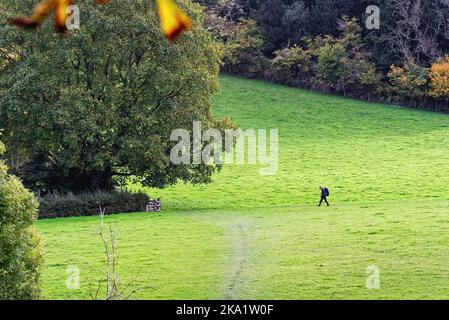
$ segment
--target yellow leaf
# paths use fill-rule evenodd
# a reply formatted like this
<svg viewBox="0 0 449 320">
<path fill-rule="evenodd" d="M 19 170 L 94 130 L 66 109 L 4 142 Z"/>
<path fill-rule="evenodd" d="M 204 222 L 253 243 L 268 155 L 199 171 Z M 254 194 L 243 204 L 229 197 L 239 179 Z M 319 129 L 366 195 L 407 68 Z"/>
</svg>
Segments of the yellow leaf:
<svg viewBox="0 0 449 320">
<path fill-rule="evenodd" d="M 173 0 L 156 0 L 157 2 L 160 18 L 162 29 L 165 35 L 168 39 L 173 40 L 182 32 L 191 28 L 192 24 L 190 18 L 186 16 L 184 12 L 176 6 Z"/>
</svg>

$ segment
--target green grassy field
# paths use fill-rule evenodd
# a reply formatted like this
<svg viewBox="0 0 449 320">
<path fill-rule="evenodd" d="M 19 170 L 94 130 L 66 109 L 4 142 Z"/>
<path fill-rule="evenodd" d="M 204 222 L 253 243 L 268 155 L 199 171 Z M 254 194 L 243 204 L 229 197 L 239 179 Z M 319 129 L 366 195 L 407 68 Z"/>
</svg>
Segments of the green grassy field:
<svg viewBox="0 0 449 320">
<path fill-rule="evenodd" d="M 212 184 L 205 186 L 178 185 L 161 191 L 147 190 L 152 196 L 162 196 L 165 210 L 160 214 L 139 213 L 109 216 L 108 221 L 120 230 L 120 273 L 126 281 L 140 271 L 139 284 L 149 287 L 137 294 L 135 298 L 166 299 L 267 298 L 271 299 L 416 298 L 449 298 L 449 216 L 449 152 L 445 149 L 449 136 L 449 116 L 362 102 L 254 81 L 222 76 L 220 93 L 212 100 L 216 116 L 228 116 L 242 128 L 279 128 L 279 172 L 272 176 L 260 176 L 258 165 L 231 165 L 215 176 Z M 38 229 L 43 234 L 46 263 L 43 279 L 44 296 L 51 299 L 88 298 L 101 274 L 105 262 L 98 234 L 98 217 L 38 221 Z M 66 289 L 66 268 L 70 265 L 79 266 L 81 273 L 81 287 L 77 290 Z M 366 290 L 366 267 L 376 265 L 381 273 L 381 289 Z M 318 198 L 318 185 L 330 186 L 332 207 L 314 208 Z"/>
</svg>

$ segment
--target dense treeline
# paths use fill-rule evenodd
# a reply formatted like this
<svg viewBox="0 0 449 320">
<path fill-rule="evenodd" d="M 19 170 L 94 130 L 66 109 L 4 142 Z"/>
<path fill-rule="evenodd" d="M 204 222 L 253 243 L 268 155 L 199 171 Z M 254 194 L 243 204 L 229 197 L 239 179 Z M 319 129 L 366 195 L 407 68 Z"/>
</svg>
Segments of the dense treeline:
<svg viewBox="0 0 449 320">
<path fill-rule="evenodd" d="M 221 44 L 223 53 L 223 71 L 250 77 L 257 77 L 280 83 L 371 100 L 379 100 L 435 110 L 449 110 L 449 57 L 449 1 L 443 0 L 426 1 L 422 0 L 301 0 L 203 0 L 207 13 L 207 27 Z M 372 15 L 365 10 L 371 5 L 376 5 L 380 10 L 380 28 L 369 30 L 364 23 Z"/>
</svg>

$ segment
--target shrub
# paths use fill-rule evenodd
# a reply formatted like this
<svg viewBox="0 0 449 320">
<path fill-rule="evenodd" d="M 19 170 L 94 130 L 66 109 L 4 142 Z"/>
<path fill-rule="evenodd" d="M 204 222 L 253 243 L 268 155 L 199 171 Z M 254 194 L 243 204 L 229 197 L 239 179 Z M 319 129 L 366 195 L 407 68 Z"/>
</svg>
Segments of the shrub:
<svg viewBox="0 0 449 320">
<path fill-rule="evenodd" d="M 66 193 L 68 194 L 57 193 L 49 194 L 39 198 L 40 205 L 39 214 L 39 218 L 51 218 L 75 216 L 89 216 L 98 214 L 100 206 L 105 209 L 106 214 L 134 212 L 144 211 L 146 203 L 150 200 L 148 195 L 143 193 L 133 193 L 122 191 L 104 192 L 99 191 L 95 192 L 78 194 Z"/>
<path fill-rule="evenodd" d="M 7 299 L 18 299 L 23 300 L 36 299 L 40 297 L 39 283 L 40 269 L 42 262 L 42 257 L 40 247 L 40 238 L 34 230 L 32 226 L 37 216 L 37 202 L 34 196 L 24 188 L 20 181 L 15 177 L 8 174 L 6 165 L 0 161 L 0 300 Z M 0 156 L 4 151 L 4 146 L 0 142 Z"/>
<path fill-rule="evenodd" d="M 354 94 L 357 96 L 361 97 L 365 95 L 369 97 L 370 93 L 374 92 L 380 81 L 380 75 L 376 71 L 374 65 L 366 60 L 362 54 L 351 58 L 345 58 L 342 60 L 344 67 L 344 71 L 340 78 L 337 88 L 338 91 L 343 91 L 344 94 L 349 93 Z"/>
<path fill-rule="evenodd" d="M 229 24 L 229 28 L 223 36 L 223 43 L 221 47 L 223 52 L 223 62 L 226 70 L 230 73 L 235 73 L 251 77 L 263 74 L 263 70 L 261 68 L 265 65 L 264 61 L 269 60 L 263 55 L 262 51 L 264 42 L 257 24 L 254 20 L 244 19 L 234 24 Z"/>
<path fill-rule="evenodd" d="M 430 74 L 431 87 L 430 96 L 437 98 L 441 98 L 448 99 L 449 97 L 449 56 L 444 56 L 446 57 L 438 59 L 431 67 Z"/>
<path fill-rule="evenodd" d="M 297 86 L 307 83 L 311 75 L 311 68 L 312 70 L 311 60 L 312 56 L 310 50 L 304 49 L 296 45 L 295 46 L 275 51 L 275 56 L 271 61 L 274 80 L 280 83 Z"/>
<path fill-rule="evenodd" d="M 345 70 L 344 66 L 343 61 L 346 55 L 344 46 L 339 43 L 332 43 L 329 40 L 326 44 L 318 49 L 317 56 L 318 54 L 318 62 L 316 66 L 317 75 L 319 80 L 327 83 L 330 87 L 335 88 Z"/>
<path fill-rule="evenodd" d="M 416 99 L 421 99 L 426 97 L 428 92 L 429 79 L 428 78 L 428 70 L 415 64 L 410 63 L 405 65 L 403 67 L 391 66 L 391 69 L 388 75 L 392 88 L 394 94 L 399 97 L 403 98 L 409 98 L 410 102 L 414 102 L 416 106 Z"/>
</svg>

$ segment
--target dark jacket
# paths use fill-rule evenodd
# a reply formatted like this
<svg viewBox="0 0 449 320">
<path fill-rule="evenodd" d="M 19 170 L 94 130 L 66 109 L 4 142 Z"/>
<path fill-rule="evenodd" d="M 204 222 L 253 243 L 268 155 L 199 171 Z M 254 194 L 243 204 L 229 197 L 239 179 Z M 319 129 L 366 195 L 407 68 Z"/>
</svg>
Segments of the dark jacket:
<svg viewBox="0 0 449 320">
<path fill-rule="evenodd" d="M 321 197 L 325 198 L 326 196 L 327 198 L 328 193 L 327 195 L 327 191 L 326 188 L 322 188 L 321 191 Z"/>
</svg>

